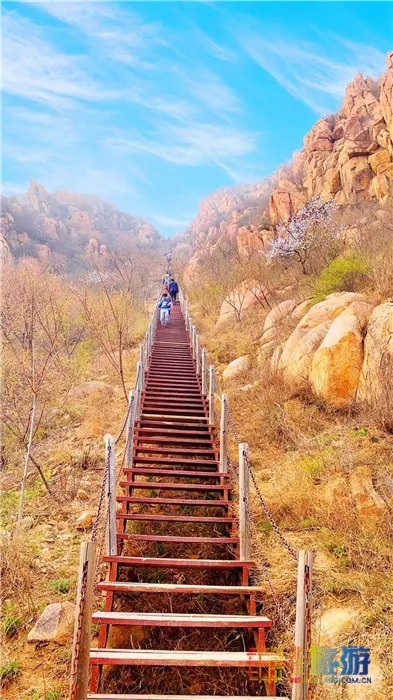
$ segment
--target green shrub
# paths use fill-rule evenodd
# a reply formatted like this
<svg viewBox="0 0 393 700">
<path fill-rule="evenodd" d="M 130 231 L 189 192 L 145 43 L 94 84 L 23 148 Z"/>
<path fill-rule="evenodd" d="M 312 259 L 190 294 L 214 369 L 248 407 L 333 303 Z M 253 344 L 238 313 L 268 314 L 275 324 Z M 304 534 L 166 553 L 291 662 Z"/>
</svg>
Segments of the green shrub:
<svg viewBox="0 0 393 700">
<path fill-rule="evenodd" d="M 366 258 L 356 252 L 353 252 L 348 255 L 338 257 L 331 261 L 328 266 L 324 269 L 314 283 L 313 295 L 314 301 L 318 302 L 323 300 L 327 296 L 335 292 L 345 291 L 352 292 L 357 291 L 363 287 L 366 281 L 369 270 L 369 264 Z"/>
<path fill-rule="evenodd" d="M 0 687 L 5 687 L 21 673 L 21 668 L 19 662 L 15 660 L 13 660 L 5 663 L 0 666 Z"/>
<path fill-rule="evenodd" d="M 15 614 L 12 604 L 6 604 L 5 606 L 3 623 L 2 624 L 3 631 L 6 636 L 11 637 L 15 636 L 19 630 L 22 625 L 22 619 Z"/>
<path fill-rule="evenodd" d="M 71 583 L 70 579 L 54 579 L 56 580 L 51 580 L 49 583 L 50 587 L 55 591 L 60 593 L 65 594 L 69 592 Z"/>
</svg>

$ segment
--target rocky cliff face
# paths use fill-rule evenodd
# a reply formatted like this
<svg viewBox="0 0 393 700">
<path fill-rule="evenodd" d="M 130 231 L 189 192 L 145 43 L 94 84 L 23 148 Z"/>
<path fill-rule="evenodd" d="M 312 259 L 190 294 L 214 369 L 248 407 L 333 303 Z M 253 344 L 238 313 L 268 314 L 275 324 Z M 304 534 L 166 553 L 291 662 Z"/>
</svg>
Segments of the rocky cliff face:
<svg viewBox="0 0 393 700">
<path fill-rule="evenodd" d="M 132 244 L 138 246 L 155 244 L 163 239 L 151 224 L 140 218 L 130 216 L 100 198 L 63 191 L 48 193 L 40 183 L 32 182 L 24 196 L 20 198 L 14 197 L 2 198 L 1 227 L 2 257 L 6 260 L 29 256 L 49 264 L 57 271 L 69 271 L 84 267 L 88 256 L 105 256 L 108 251 Z"/>
<path fill-rule="evenodd" d="M 378 81 L 358 74 L 348 86 L 342 106 L 338 113 L 319 120 L 305 137 L 302 150 L 294 154 L 290 164 L 282 167 L 268 180 L 264 180 L 252 186 L 227 190 L 216 193 L 202 202 L 198 215 L 186 231 L 182 241 L 188 243 L 192 256 L 187 275 L 191 275 L 203 253 L 214 250 L 215 246 L 228 240 L 236 240 L 240 255 L 247 252 L 250 247 L 260 247 L 271 236 L 275 226 L 282 221 L 287 221 L 310 197 L 321 196 L 325 201 L 332 200 L 338 205 L 353 205 L 369 200 L 383 203 L 393 196 L 393 51 L 387 55 L 387 70 Z"/>
</svg>

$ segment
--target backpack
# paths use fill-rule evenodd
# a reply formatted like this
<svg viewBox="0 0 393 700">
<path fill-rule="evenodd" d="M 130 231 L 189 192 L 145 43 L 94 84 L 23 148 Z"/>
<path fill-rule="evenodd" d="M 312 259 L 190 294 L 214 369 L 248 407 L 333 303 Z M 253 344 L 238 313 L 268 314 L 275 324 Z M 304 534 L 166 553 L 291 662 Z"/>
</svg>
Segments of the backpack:
<svg viewBox="0 0 393 700">
<path fill-rule="evenodd" d="M 171 300 L 169 298 L 167 299 L 161 299 L 158 305 L 160 309 L 169 309 L 171 304 Z"/>
</svg>

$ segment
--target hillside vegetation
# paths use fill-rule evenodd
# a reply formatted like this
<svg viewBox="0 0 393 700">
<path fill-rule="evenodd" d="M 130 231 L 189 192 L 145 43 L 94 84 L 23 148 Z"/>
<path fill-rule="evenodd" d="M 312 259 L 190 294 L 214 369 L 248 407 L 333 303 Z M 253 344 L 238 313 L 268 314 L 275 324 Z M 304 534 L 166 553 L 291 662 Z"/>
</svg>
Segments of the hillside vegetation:
<svg viewBox="0 0 393 700">
<path fill-rule="evenodd" d="M 177 264 L 189 297 L 195 319 L 213 363 L 218 367 L 221 389 L 228 392 L 237 437 L 250 444 L 251 460 L 262 495 L 285 540 L 295 549 L 311 549 L 315 552 L 314 605 L 314 641 L 328 647 L 349 644 L 370 647 L 372 684 L 368 687 L 320 685 L 314 695 L 320 699 L 350 698 L 388 700 L 393 695 L 391 644 L 393 629 L 392 584 L 393 556 L 391 519 L 393 504 L 393 207 L 393 54 L 389 53 L 386 72 L 377 82 L 359 75 L 348 85 L 341 111 L 318 121 L 304 139 L 304 148 L 270 178 L 244 190 L 221 191 L 203 201 L 197 217 L 177 240 Z M 253 491 L 253 548 L 266 589 L 263 604 L 280 632 L 274 642 L 290 652 L 293 630 L 296 565 Z M 237 457 L 236 439 L 230 434 L 234 462 Z"/>
<path fill-rule="evenodd" d="M 390 700 L 393 695 L 391 643 L 393 631 L 392 583 L 393 433 L 393 227 L 392 223 L 393 131 L 392 111 L 393 61 L 389 53 L 387 70 L 378 82 L 358 75 L 349 86 L 341 111 L 319 121 L 305 138 L 304 149 L 266 181 L 218 192 L 203 202 L 197 218 L 173 244 L 175 271 L 189 297 L 194 320 L 218 372 L 221 388 L 229 393 L 232 420 L 239 438 L 249 443 L 258 486 L 283 537 L 293 549 L 315 550 L 313 609 L 314 641 L 327 646 L 354 644 L 371 647 L 370 687 L 317 687 L 317 700 Z M 3 296 L 2 481 L 2 522 L 5 653 L 0 672 L 4 696 L 9 700 L 59 700 L 67 696 L 71 642 L 70 628 L 60 643 L 28 642 L 27 635 L 48 603 L 74 603 L 80 541 L 92 527 L 103 468 L 103 434 L 120 430 L 149 313 L 162 272 L 163 240 L 150 224 L 122 213 L 97 198 L 61 192 L 50 194 L 34 182 L 24 198 L 9 197 L 3 203 L 4 257 L 6 261 Z M 252 547 L 265 588 L 263 608 L 273 619 L 275 634 L 268 642 L 292 654 L 297 564 L 253 491 Z M 233 463 L 237 458 L 235 436 L 230 436 Z"/>
<path fill-rule="evenodd" d="M 23 258 L 6 268 L 3 280 L 3 372 L 1 417 L 3 426 L 1 486 L 2 490 L 1 517 L 3 616 L 2 631 L 3 649 L 0 673 L 2 697 L 12 700 L 58 700 L 67 697 L 68 690 L 76 584 L 81 539 L 91 530 L 97 505 L 104 464 L 104 434 L 117 435 L 124 421 L 128 391 L 133 387 L 139 348 L 150 316 L 149 299 L 155 300 L 161 270 L 158 256 L 150 249 L 128 257 L 124 252 L 106 256 L 105 261 L 91 262 L 87 275 L 71 282 L 64 276 L 54 274 L 34 258 Z M 66 629 L 58 643 L 29 642 L 27 636 L 46 605 L 60 602 L 68 615 Z M 99 542 L 106 531 L 99 530 Z M 119 444 L 118 455 L 121 460 L 122 448 Z"/>
<path fill-rule="evenodd" d="M 325 699 L 340 697 L 386 700 L 392 696 L 390 641 L 393 630 L 392 577 L 393 558 L 391 517 L 393 504 L 393 340 L 393 234 L 391 201 L 382 206 L 371 202 L 344 209 L 313 198 L 286 222 L 282 222 L 265 248 L 240 253 L 234 240 L 202 255 L 199 274 L 186 278 L 194 318 L 213 362 L 219 369 L 221 389 L 228 392 L 233 420 L 240 440 L 248 442 L 260 489 L 281 532 L 294 549 L 312 549 L 315 553 L 314 610 L 314 641 L 329 646 L 351 644 L 372 647 L 371 688 L 341 690 L 321 685 L 316 696 Z M 281 632 L 275 642 L 291 649 L 297 565 L 275 533 L 254 491 L 253 500 L 254 524 L 253 547 L 266 587 L 265 606 Z M 234 462 L 237 457 L 235 441 L 231 437 Z"/>
</svg>

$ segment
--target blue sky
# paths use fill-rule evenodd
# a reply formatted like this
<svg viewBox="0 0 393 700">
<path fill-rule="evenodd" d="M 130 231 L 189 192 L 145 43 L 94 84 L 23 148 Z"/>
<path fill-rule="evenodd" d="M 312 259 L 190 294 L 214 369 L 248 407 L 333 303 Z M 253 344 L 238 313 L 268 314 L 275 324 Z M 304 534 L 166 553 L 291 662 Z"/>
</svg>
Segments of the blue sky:
<svg viewBox="0 0 393 700">
<path fill-rule="evenodd" d="M 338 110 L 347 82 L 359 71 L 377 77 L 385 68 L 385 53 L 393 44 L 393 8 L 390 2 L 229 2 L 82 2 L 3 2 L 4 77 L 3 118 L 3 180 L 5 194 L 22 193 L 31 178 L 41 181 L 48 190 L 61 189 L 102 195 L 129 213 L 146 217 L 166 235 L 182 229 L 195 216 L 199 200 L 221 187 L 258 180 L 289 159 L 293 151 L 301 147 L 304 134 L 321 115 Z"/>
</svg>

